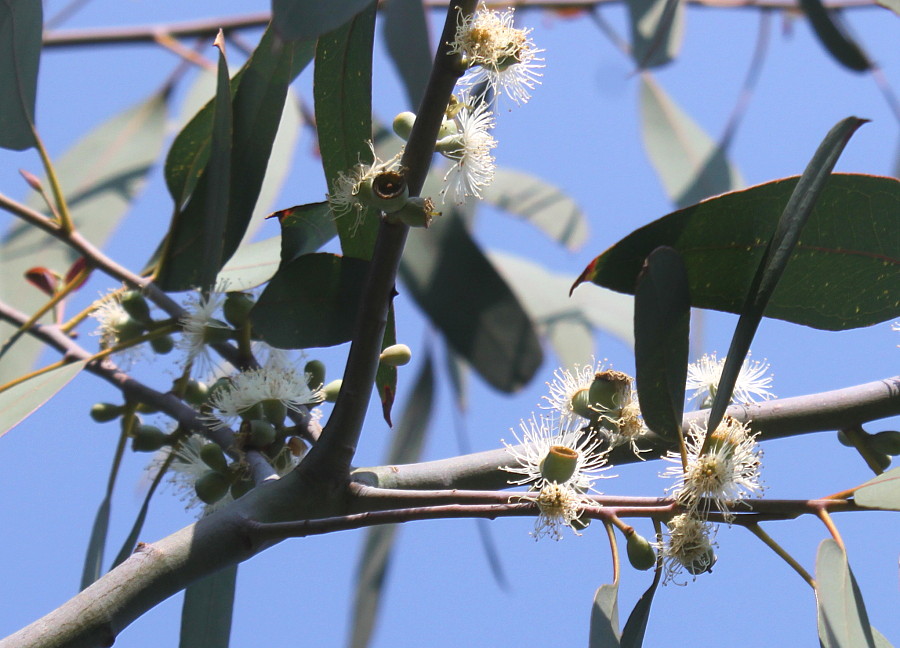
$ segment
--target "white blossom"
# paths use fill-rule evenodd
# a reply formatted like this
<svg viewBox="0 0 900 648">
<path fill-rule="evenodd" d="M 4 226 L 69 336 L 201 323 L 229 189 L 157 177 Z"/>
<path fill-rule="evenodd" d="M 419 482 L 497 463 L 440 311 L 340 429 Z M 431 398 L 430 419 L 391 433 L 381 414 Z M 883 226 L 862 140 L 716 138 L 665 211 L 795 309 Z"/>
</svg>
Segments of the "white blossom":
<svg viewBox="0 0 900 648">
<path fill-rule="evenodd" d="M 712 525 L 687 512 L 676 516 L 667 522 L 664 541 L 657 546 L 662 559 L 666 583 L 673 582 L 680 584 L 677 580 L 682 570 L 687 570 L 695 580 L 697 575 L 711 571 L 716 559 L 714 551 L 714 529 Z"/>
<path fill-rule="evenodd" d="M 770 365 L 764 361 L 750 361 L 749 353 L 740 369 L 732 395 L 732 402 L 745 404 L 763 400 L 767 400 L 774 397 L 770 390 L 772 383 L 772 375 L 767 375 Z M 711 403 L 719 383 L 726 358 L 718 360 L 715 353 L 703 355 L 698 362 L 689 364 L 686 385 L 686 391 L 694 391 L 690 399 L 699 399 L 702 407 L 708 407 Z"/>
<path fill-rule="evenodd" d="M 444 186 L 441 192 L 443 200 L 461 204 L 469 197 L 481 198 L 483 189 L 493 181 L 495 170 L 495 160 L 490 151 L 498 145 L 490 132 L 495 123 L 493 114 L 484 102 L 479 102 L 474 109 L 464 104 L 453 119 L 457 132 L 439 141 L 436 146 L 442 154 L 451 160 L 452 164 L 444 177 Z"/>
</svg>

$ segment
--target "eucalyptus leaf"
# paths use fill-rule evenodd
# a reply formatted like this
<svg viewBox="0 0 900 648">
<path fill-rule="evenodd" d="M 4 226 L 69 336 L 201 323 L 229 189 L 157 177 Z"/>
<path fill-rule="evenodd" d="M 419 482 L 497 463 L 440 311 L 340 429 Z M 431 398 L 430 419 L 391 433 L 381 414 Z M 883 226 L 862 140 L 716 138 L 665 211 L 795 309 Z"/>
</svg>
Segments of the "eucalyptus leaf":
<svg viewBox="0 0 900 648">
<path fill-rule="evenodd" d="M 871 61 L 860 46 L 851 36 L 837 11 L 826 9 L 821 0 L 800 0 L 800 4 L 809 19 L 815 33 L 821 43 L 834 59 L 846 68 L 858 72 L 869 71 L 873 66 Z"/>
<path fill-rule="evenodd" d="M 111 496 L 108 492 L 99 506 L 94 520 L 83 567 L 80 590 L 83 590 L 98 579 L 102 570 L 102 562 L 107 538 L 111 508 Z"/>
<path fill-rule="evenodd" d="M 900 511 L 900 466 L 886 472 L 865 483 L 854 491 L 854 500 L 857 505 L 867 508 Z"/>
<path fill-rule="evenodd" d="M 604 584 L 596 591 L 591 611 L 589 639 L 589 648 L 618 648 L 620 644 L 620 639 L 618 613 L 618 584 Z"/>
<path fill-rule="evenodd" d="M 273 25 L 284 40 L 314 39 L 342 25 L 364 9 L 368 5 L 374 5 L 374 0 L 330 0 L 326 3 L 319 0 L 272 0 Z"/>
<path fill-rule="evenodd" d="M 0 438 L 52 397 L 74 378 L 85 366 L 85 361 L 80 361 L 67 364 L 33 377 L 9 388 L 0 391 Z"/>
<path fill-rule="evenodd" d="M 179 648 L 227 648 L 229 643 L 236 585 L 237 565 L 231 565 L 186 587 L 182 611 Z"/>
<path fill-rule="evenodd" d="M 661 567 L 657 567 L 652 583 L 638 600 L 628 618 L 621 634 L 621 648 L 641 648 L 649 619 L 650 610 L 655 592 L 661 580 L 662 571 Z"/>
<path fill-rule="evenodd" d="M 431 70 L 431 61 L 432 57 L 428 26 L 422 0 L 392 0 L 383 8 L 384 36 L 388 52 L 403 83 L 411 110 L 417 110 L 424 94 Z"/>
<path fill-rule="evenodd" d="M 823 541 L 819 547 L 816 560 L 816 590 L 819 639 L 823 648 L 845 648 L 849 646 L 867 646 L 872 647 L 876 645 L 863 600 L 854 576 L 848 564 L 846 553 L 832 538 Z"/>
<path fill-rule="evenodd" d="M 6 0 L 0 4 L 0 147 L 15 150 L 24 150 L 35 146 L 36 141 L 34 133 L 36 89 L 42 42 L 43 20 L 42 3 L 31 0 Z"/>
<path fill-rule="evenodd" d="M 681 46 L 684 31 L 685 3 L 681 0 L 627 0 L 631 27 L 631 54 L 640 69 L 657 67 L 671 62 L 676 56 Z"/>
</svg>

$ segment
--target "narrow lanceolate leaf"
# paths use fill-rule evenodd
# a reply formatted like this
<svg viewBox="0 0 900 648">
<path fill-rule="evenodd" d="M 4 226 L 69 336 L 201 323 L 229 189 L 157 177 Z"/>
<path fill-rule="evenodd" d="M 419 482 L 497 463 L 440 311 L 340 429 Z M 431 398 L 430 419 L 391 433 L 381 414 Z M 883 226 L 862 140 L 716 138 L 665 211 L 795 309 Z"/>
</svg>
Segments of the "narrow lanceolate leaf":
<svg viewBox="0 0 900 648">
<path fill-rule="evenodd" d="M 351 340 L 368 267 L 368 261 L 324 253 L 304 255 L 282 266 L 270 282 L 251 311 L 251 320 L 255 331 L 266 343 L 279 348 L 306 348 L 336 345 Z"/>
<path fill-rule="evenodd" d="M 393 427 L 392 416 L 392 409 L 396 396 L 398 373 L 397 367 L 380 362 L 376 371 L 375 384 L 382 407 L 382 416 L 389 427 Z M 395 314 L 392 302 L 388 310 L 388 315 L 382 342 L 382 350 L 397 343 Z"/>
<path fill-rule="evenodd" d="M 358 575 L 352 618 L 354 620 L 350 648 L 364 648 L 369 644 L 380 608 L 397 528 L 396 524 L 371 527 L 368 531 L 357 571 Z M 431 353 L 426 353 L 424 364 L 416 379 L 402 416 L 393 433 L 386 464 L 391 465 L 419 462 L 433 410 L 434 396 L 434 371 Z"/>
<path fill-rule="evenodd" d="M 661 179 L 667 195 L 676 206 L 681 207 L 695 203 L 705 198 L 738 189 L 744 185 L 738 171 L 727 159 L 725 153 L 663 90 L 647 72 L 641 75 L 640 106 L 643 140 L 651 162 Z"/>
<path fill-rule="evenodd" d="M 229 643 L 236 585 L 237 565 L 231 565 L 192 584 L 186 589 L 182 611 L 179 648 L 227 648 Z"/>
<path fill-rule="evenodd" d="M 417 111 L 425 90 L 431 70 L 432 56 L 428 26 L 422 0 L 393 0 L 383 9 L 384 33 L 388 52 L 403 83 L 408 99 L 409 110 Z"/>
<path fill-rule="evenodd" d="M 678 252 L 669 247 L 659 247 L 650 254 L 639 277 L 635 293 L 634 318 L 636 381 L 641 409 L 646 424 L 654 432 L 674 443 L 679 439 L 683 411 L 689 349 L 690 301 L 684 264 Z"/>
<path fill-rule="evenodd" d="M 820 543 L 816 561 L 816 590 L 819 640 L 823 648 L 845 648 L 849 646 L 872 647 L 876 645 L 861 593 L 848 563 L 846 553 L 834 540 L 829 538 Z"/>
<path fill-rule="evenodd" d="M 375 3 L 340 28 L 320 37 L 316 52 L 314 83 L 314 96 L 318 138 L 325 175 L 330 192 L 334 192 L 340 173 L 350 173 L 357 163 L 371 163 L 372 157 L 368 142 L 372 139 L 371 107 L 372 53 L 374 35 Z M 364 214 L 358 227 L 354 212 L 338 217 L 336 223 L 343 253 L 348 256 L 365 259 L 371 258 L 379 222 L 374 213 Z M 321 6 L 333 11 L 331 2 Z"/>
<path fill-rule="evenodd" d="M 619 648 L 618 592 L 618 584 L 604 584 L 596 591 L 591 611 L 589 639 L 589 648 Z"/>
<path fill-rule="evenodd" d="M 0 438 L 47 401 L 73 379 L 85 367 L 85 361 L 68 364 L 36 376 L 0 392 Z"/>
<path fill-rule="evenodd" d="M 631 54 L 640 69 L 646 69 L 660 66 L 670 62 L 676 57 L 683 39 L 685 8 L 682 0 L 629 0 L 628 4 L 631 26 Z"/>
<path fill-rule="evenodd" d="M 284 43 L 271 28 L 265 32 L 256 49 L 242 70 L 231 81 L 217 84 L 217 97 L 212 107 L 204 107 L 176 138 L 166 162 L 167 185 L 176 203 L 176 211 L 158 273 L 158 283 L 167 290 L 184 290 L 211 280 L 239 246 L 249 225 L 265 176 L 278 126 L 281 122 L 289 84 L 310 60 L 311 44 L 306 42 Z M 224 220 L 223 228 L 209 229 L 215 224 L 207 221 L 213 205 L 228 207 L 217 217 Z M 204 260 L 204 249 L 212 247 L 210 240 L 221 241 L 221 253 L 210 261 Z M 214 148 L 221 151 L 225 143 L 230 153 L 227 175 L 222 183 L 225 164 L 219 154 L 209 155 Z M 230 134 L 225 138 L 224 118 L 227 104 L 232 116 Z"/>
<path fill-rule="evenodd" d="M 77 229 L 85 238 L 101 248 L 143 186 L 147 176 L 159 154 L 164 140 L 168 92 L 162 91 L 114 116 L 89 132 L 54 164 Z M 46 300 L 45 295 L 25 281 L 23 274 L 37 264 L 64 275 L 78 257 L 74 251 L 36 228 L 18 223 L 0 237 L 0 299 L 29 314 L 35 312 Z M 30 371 L 44 346 L 25 335 L 4 356 L 0 366 L 0 384 Z M 45 208 L 43 201 L 34 193 L 26 202 L 37 211 Z M 0 340 L 7 340 L 14 329 L 5 323 L 0 323 Z"/>
<path fill-rule="evenodd" d="M 888 321 L 900 316 L 900 202 L 900 180 L 860 175 L 835 174 L 830 177 L 766 309 L 764 315 L 821 329 L 842 330 Z M 632 293 L 644 258 L 658 246 L 667 245 L 679 250 L 686 264 L 693 307 L 740 313 L 764 251 L 779 218 L 798 183 L 797 177 L 775 181 L 729 194 L 668 215 L 633 232 L 591 262 L 574 285 L 587 281 L 621 292 Z"/>
<path fill-rule="evenodd" d="M 891 470 L 867 482 L 855 490 L 854 497 L 856 504 L 868 508 L 887 510 L 900 510 L 900 467 Z"/>
<path fill-rule="evenodd" d="M 661 580 L 662 571 L 661 567 L 657 567 L 652 583 L 639 599 L 628 618 L 621 634 L 621 648 L 641 648 L 644 638 L 654 594 Z"/>
<path fill-rule="evenodd" d="M 447 342 L 459 356 L 463 357 L 489 384 L 504 392 L 514 392 L 530 380 L 542 361 L 542 351 L 533 322 L 510 288 L 493 267 L 472 238 L 460 217 L 453 212 L 437 220 L 429 229 L 411 229 L 400 269 L 400 275 L 410 294 L 444 336 Z"/>
<path fill-rule="evenodd" d="M 303 255 L 316 251 L 323 245 L 337 235 L 335 224 L 327 202 L 322 202 L 297 206 L 276 212 L 271 216 L 278 219 L 282 232 L 280 257 L 282 263 L 286 264 Z"/>
<path fill-rule="evenodd" d="M 246 291 L 261 285 L 270 279 L 276 272 L 280 264 L 281 236 L 275 236 L 261 241 L 242 245 L 219 272 L 216 279 L 217 290 L 240 291 Z"/>
<path fill-rule="evenodd" d="M 24 150 L 36 145 L 33 130 L 37 81 L 42 39 L 42 3 L 31 0 L 3 0 L 0 4 L 0 147 L 15 150 Z"/>
<path fill-rule="evenodd" d="M 756 331 L 771 298 L 785 270 L 815 205 L 840 155 L 849 139 L 864 120 L 852 117 L 843 120 L 834 126 L 820 145 L 798 181 L 769 241 L 750 285 L 729 349 L 709 415 L 707 430 L 715 430 L 722 418 L 729 403 L 741 367 L 747 354 Z M 894 299 L 900 302 L 895 283 L 892 290 Z M 711 438 L 710 434 L 704 442 L 704 452 Z"/>
<path fill-rule="evenodd" d="M 821 0 L 800 0 L 800 4 L 809 19 L 814 31 L 822 44 L 835 60 L 849 69 L 859 72 L 867 71 L 872 68 L 872 63 L 863 50 L 850 35 L 842 21 L 841 16 L 835 11 L 830 11 L 825 8 Z"/>
<path fill-rule="evenodd" d="M 364 9 L 367 5 L 374 4 L 374 0 L 332 0 L 325 2 L 318 0 L 272 0 L 273 24 L 279 35 L 286 40 L 314 39 L 340 26 Z"/>
<path fill-rule="evenodd" d="M 493 182 L 484 189 L 483 196 L 485 201 L 537 227 L 558 243 L 570 250 L 578 250 L 588 237 L 587 217 L 581 208 L 569 197 L 558 188 L 535 176 L 506 168 L 497 168 Z"/>
</svg>

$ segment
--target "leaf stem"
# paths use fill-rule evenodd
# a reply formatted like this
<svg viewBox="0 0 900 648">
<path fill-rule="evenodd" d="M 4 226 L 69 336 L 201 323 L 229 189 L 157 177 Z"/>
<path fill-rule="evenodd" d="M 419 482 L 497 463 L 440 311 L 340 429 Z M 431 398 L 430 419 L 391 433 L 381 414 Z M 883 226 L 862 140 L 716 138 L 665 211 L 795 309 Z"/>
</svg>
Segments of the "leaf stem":
<svg viewBox="0 0 900 648">
<path fill-rule="evenodd" d="M 745 527 L 776 553 L 780 557 L 805 581 L 815 590 L 816 585 L 815 580 L 799 563 L 756 523 L 744 525 Z"/>
</svg>

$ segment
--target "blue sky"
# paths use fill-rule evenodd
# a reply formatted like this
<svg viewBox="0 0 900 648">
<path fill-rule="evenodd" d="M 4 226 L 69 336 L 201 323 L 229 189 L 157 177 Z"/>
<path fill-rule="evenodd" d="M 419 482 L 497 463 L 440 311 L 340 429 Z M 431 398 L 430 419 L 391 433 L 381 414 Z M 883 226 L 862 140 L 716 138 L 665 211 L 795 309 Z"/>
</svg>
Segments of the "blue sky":
<svg viewBox="0 0 900 648">
<path fill-rule="evenodd" d="M 493 210 L 481 210 L 476 232 L 484 246 L 538 260 L 555 271 L 576 276 L 591 259 L 634 228 L 673 210 L 642 146 L 633 66 L 586 18 L 566 19 L 533 13 L 524 17 L 546 59 L 543 82 L 527 105 L 498 111 L 497 164 L 529 171 L 562 188 L 580 204 L 590 219 L 589 241 L 575 253 L 557 247 L 527 225 Z M 605 536 L 598 527 L 557 543 L 529 538 L 530 519 L 506 519 L 489 525 L 511 584 L 506 593 L 492 580 L 473 521 L 436 521 L 404 525 L 400 532 L 374 646 L 586 645 L 592 592 L 612 577 Z M 92 402 L 116 399 L 111 387 L 85 375 L 0 441 L 0 515 L 4 521 L 0 542 L 0 636 L 12 631 L 67 600 L 77 590 L 90 524 L 102 494 L 117 434 L 115 425 L 97 426 L 87 416 Z M 871 77 L 844 71 L 821 49 L 804 21 L 772 17 L 770 47 L 759 86 L 730 151 L 748 186 L 800 172 L 829 127 L 851 114 L 873 119 L 854 136 L 838 164 L 838 171 L 891 175 L 898 154 L 898 126 Z M 744 529 L 721 528 L 716 569 L 686 587 L 668 586 L 656 593 L 646 646 L 815 646 L 815 603 L 810 588 Z M 240 567 L 232 646 L 303 644 L 338 646 L 346 641 L 356 562 L 364 532 L 358 531 L 284 542 Z M 65 151 L 88 128 L 143 98 L 160 85 L 178 61 L 170 54 L 144 46 L 47 52 L 42 60 L 37 123 L 52 155 Z M 889 324 L 834 334 L 766 319 L 752 347 L 754 357 L 771 361 L 778 396 L 792 396 L 848 386 L 897 374 L 900 340 Z M 752 10 L 689 9 L 685 41 L 678 61 L 656 74 L 658 83 L 714 138 L 719 136 L 737 97 L 756 36 L 758 14 Z M 765 444 L 764 477 L 770 497 L 811 498 L 852 487 L 872 476 L 861 460 L 826 433 Z M 455 426 L 463 428 L 475 450 L 491 448 L 536 407 L 557 362 L 550 351 L 534 383 L 513 397 L 499 396 L 473 377 L 469 410 L 461 417 L 454 413 L 446 379 L 439 381 L 439 403 L 425 453 L 431 459 L 458 453 Z M 874 626 L 895 643 L 900 641 L 897 576 L 900 525 L 888 512 L 837 517 Z M 117 2 L 94 0 L 66 26 L 131 25 L 266 10 L 265 2 Z M 138 269 L 164 231 L 171 208 L 159 168 L 107 249 L 115 257 Z M 861 9 L 846 16 L 895 89 L 900 83 L 897 18 L 882 9 Z M 320 200 L 327 189 L 307 131 L 299 142 L 293 171 L 273 209 Z M 157 607 L 123 633 L 116 645 L 136 648 L 177 645 L 180 594 Z M 142 471 L 148 457 L 128 452 L 114 502 L 109 554 L 115 555 L 140 505 Z M 765 528 L 811 571 L 817 545 L 828 534 L 818 521 L 805 519 L 770 524 Z M 659 461 L 615 468 L 618 478 L 600 484 L 608 494 L 660 495 Z M 156 497 L 141 539 L 152 542 L 193 520 L 169 492 Z M 376 51 L 375 112 L 384 121 L 408 107 L 383 52 Z M 0 152 L 0 192 L 20 199 L 26 193 L 17 168 L 40 169 L 34 154 Z M 710 312 L 694 342 L 699 351 L 726 350 L 736 317 Z M 388 431 L 373 407 L 356 463 L 379 464 L 387 449 Z M 422 357 L 424 320 L 400 291 L 398 336 Z M 621 370 L 634 370 L 630 348 L 600 331 L 594 352 Z M 620 590 L 622 623 L 650 577 L 625 567 Z M 330 378 L 339 373 L 346 347 L 309 353 L 327 362 Z M 160 361 L 136 370 L 163 389 L 172 378 Z M 625 35 L 625 9 L 610 6 L 603 14 Z M 171 103 L 172 135 L 176 131 L 185 84 Z M 400 407 L 417 369 L 401 370 Z M 95 279 L 78 299 L 87 300 L 109 285 Z M 296 84 L 297 93 L 311 101 L 309 71 Z M 897 427 L 897 420 L 871 425 L 870 432 Z"/>
</svg>

